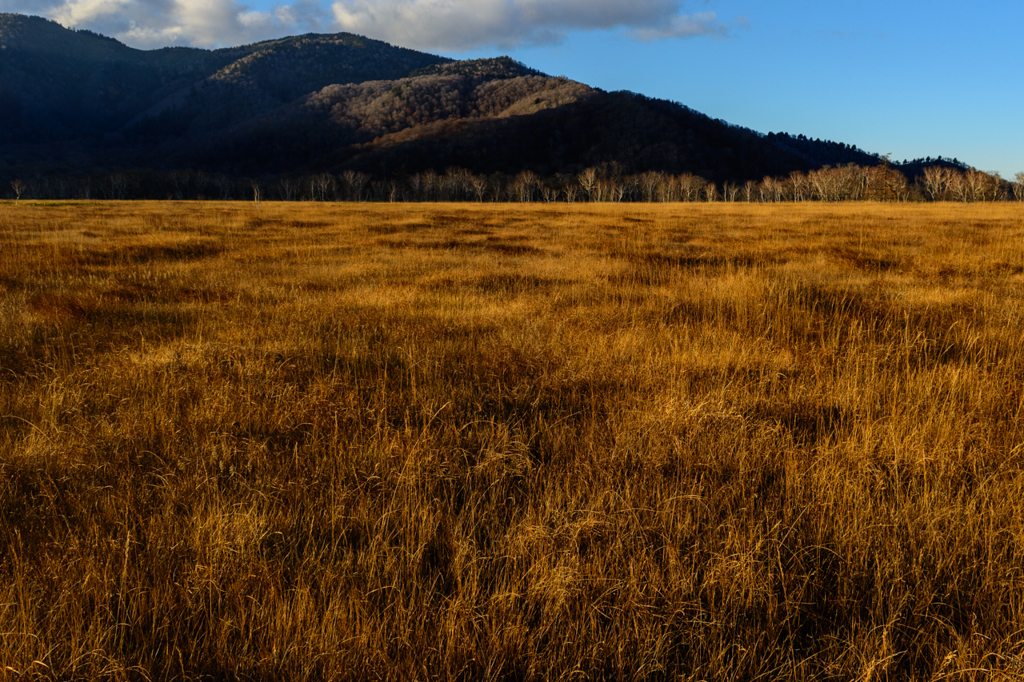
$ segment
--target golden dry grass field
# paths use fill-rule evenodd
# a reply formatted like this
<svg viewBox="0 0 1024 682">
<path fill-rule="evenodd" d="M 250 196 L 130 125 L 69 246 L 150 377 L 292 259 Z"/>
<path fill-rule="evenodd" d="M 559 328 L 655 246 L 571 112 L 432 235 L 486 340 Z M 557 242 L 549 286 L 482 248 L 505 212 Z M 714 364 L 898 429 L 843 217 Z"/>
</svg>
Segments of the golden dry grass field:
<svg viewBox="0 0 1024 682">
<path fill-rule="evenodd" d="M 1020 680 L 1024 672 L 1024 215 L 1019 205 L 422 205 L 139 203 L 23 204 L 0 204 L 0 679 L 497 680 Z"/>
</svg>

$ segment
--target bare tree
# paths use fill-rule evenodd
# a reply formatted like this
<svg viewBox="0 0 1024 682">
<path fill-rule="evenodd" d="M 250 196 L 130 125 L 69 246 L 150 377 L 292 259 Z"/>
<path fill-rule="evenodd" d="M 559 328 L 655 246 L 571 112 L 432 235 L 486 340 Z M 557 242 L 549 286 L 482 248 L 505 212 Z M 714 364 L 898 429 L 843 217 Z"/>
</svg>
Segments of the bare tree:
<svg viewBox="0 0 1024 682">
<path fill-rule="evenodd" d="M 539 183 L 539 178 L 533 171 L 525 170 L 518 174 L 513 181 L 511 189 L 513 194 L 519 202 L 527 203 L 533 201 L 534 193 Z"/>
<path fill-rule="evenodd" d="M 625 193 L 625 187 L 619 182 L 614 179 L 608 178 L 598 179 L 591 200 L 598 202 L 614 202 L 621 201 Z"/>
<path fill-rule="evenodd" d="M 840 169 L 833 169 L 826 165 L 822 168 L 817 170 L 811 171 L 808 176 L 810 182 L 816 194 L 821 201 L 830 202 L 838 201 L 841 189 L 840 182 L 841 182 L 837 172 Z"/>
<path fill-rule="evenodd" d="M 659 201 L 669 203 L 678 201 L 681 194 L 681 188 L 678 176 L 666 175 L 658 188 L 658 197 Z"/>
<path fill-rule="evenodd" d="M 582 190 L 586 194 L 589 201 L 594 201 L 594 192 L 597 186 L 597 171 L 593 168 L 588 168 L 578 175 L 578 181 Z"/>
<path fill-rule="evenodd" d="M 948 180 L 948 187 L 951 198 L 956 201 L 967 202 L 970 197 L 969 189 L 962 173 L 951 170 Z"/>
<path fill-rule="evenodd" d="M 564 190 L 565 195 L 567 203 L 575 203 L 577 199 L 579 189 L 575 182 L 570 182 L 565 185 Z"/>
<path fill-rule="evenodd" d="M 744 199 L 747 203 L 754 201 L 754 192 L 756 188 L 756 182 L 747 180 L 743 187 L 743 193 Z"/>
<path fill-rule="evenodd" d="M 629 185 L 625 180 L 621 181 L 609 180 L 609 191 L 612 201 L 618 202 L 622 202 L 629 192 Z"/>
<path fill-rule="evenodd" d="M 984 191 L 986 201 L 1004 201 L 1006 198 L 1006 183 L 998 171 L 983 174 L 986 176 Z"/>
<path fill-rule="evenodd" d="M 792 200 L 799 202 L 806 201 L 810 193 L 810 183 L 806 175 L 799 171 L 794 171 L 790 173 L 788 182 Z"/>
<path fill-rule="evenodd" d="M 664 176 L 660 173 L 653 171 L 649 171 L 640 176 L 639 181 L 639 185 L 644 201 L 648 203 L 655 201 L 657 191 L 659 186 L 664 180 Z"/>
<path fill-rule="evenodd" d="M 923 170 L 922 183 L 927 197 L 932 201 L 940 201 L 945 199 L 949 186 L 951 173 L 950 169 L 939 166 L 931 166 Z"/>
<path fill-rule="evenodd" d="M 409 178 L 409 188 L 411 192 L 413 201 L 421 201 L 422 178 L 420 174 L 415 174 Z"/>
<path fill-rule="evenodd" d="M 684 201 L 690 202 L 699 200 L 703 191 L 706 182 L 700 177 L 687 173 L 679 176 L 679 185 L 682 197 Z"/>
<path fill-rule="evenodd" d="M 440 200 L 438 194 L 440 179 L 436 172 L 432 169 L 429 169 L 421 175 L 421 186 L 423 194 L 423 201 L 432 202 Z"/>
<path fill-rule="evenodd" d="M 10 184 L 16 196 L 16 203 L 20 202 L 20 199 L 26 188 L 25 183 L 20 179 L 15 179 L 10 182 Z"/>
<path fill-rule="evenodd" d="M 903 173 L 893 170 L 888 177 L 888 190 L 893 200 L 900 202 L 906 202 L 910 196 L 910 186 L 905 175 Z"/>
<path fill-rule="evenodd" d="M 261 201 L 261 189 L 258 181 L 254 180 L 251 180 L 251 185 L 253 192 L 255 205 L 259 208 Z"/>
<path fill-rule="evenodd" d="M 546 203 L 553 203 L 557 201 L 561 191 L 556 187 L 554 187 L 546 184 L 541 186 L 541 191 L 543 199 Z"/>
<path fill-rule="evenodd" d="M 369 183 L 370 179 L 366 174 L 347 169 L 341 176 L 341 182 L 343 186 L 346 199 L 350 201 L 362 201 L 363 192 L 365 188 Z"/>
<path fill-rule="evenodd" d="M 473 175 L 470 181 L 473 193 L 475 195 L 477 202 L 483 202 L 488 188 L 488 180 L 486 176 L 482 175 Z"/>
<path fill-rule="evenodd" d="M 634 201 L 639 193 L 639 180 L 637 176 L 633 175 L 622 177 L 621 186 L 621 195 L 618 200 L 622 201 L 625 200 Z"/>
<path fill-rule="evenodd" d="M 736 201 L 739 191 L 739 187 L 732 183 L 727 182 L 723 188 L 723 199 L 727 202 L 732 203 Z"/>
<path fill-rule="evenodd" d="M 311 192 L 313 200 L 324 202 L 334 198 L 333 196 L 336 188 L 336 180 L 334 176 L 325 172 L 311 178 Z"/>
<path fill-rule="evenodd" d="M 470 187 L 469 178 L 471 174 L 468 170 L 461 168 L 447 168 L 440 179 L 440 184 L 443 188 L 442 194 L 445 195 L 447 200 L 461 202 L 469 198 L 470 194 Z"/>
<path fill-rule="evenodd" d="M 282 198 L 286 201 L 293 201 L 299 192 L 299 182 L 293 179 L 285 177 L 279 180 L 279 186 Z"/>
<path fill-rule="evenodd" d="M 968 196 L 968 201 L 975 202 L 984 201 L 986 198 L 986 186 L 988 183 L 986 174 L 970 168 L 964 175 L 964 182 Z"/>
<path fill-rule="evenodd" d="M 869 170 L 852 163 L 845 166 L 836 167 L 832 173 L 835 179 L 835 201 L 858 201 L 867 198 L 870 180 L 872 176 Z M 889 174 L 888 170 L 879 171 L 882 175 L 882 186 L 885 187 L 886 181 L 885 177 Z"/>
<path fill-rule="evenodd" d="M 1016 173 L 1015 179 L 1016 181 L 1013 187 L 1015 196 L 1018 201 L 1024 201 L 1024 172 Z"/>
</svg>

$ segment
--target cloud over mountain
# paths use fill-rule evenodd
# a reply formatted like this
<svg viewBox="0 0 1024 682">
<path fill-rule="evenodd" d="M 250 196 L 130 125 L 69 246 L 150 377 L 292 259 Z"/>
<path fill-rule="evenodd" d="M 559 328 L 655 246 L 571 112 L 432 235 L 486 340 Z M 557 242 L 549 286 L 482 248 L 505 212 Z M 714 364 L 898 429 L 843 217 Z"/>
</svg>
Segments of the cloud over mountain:
<svg viewBox="0 0 1024 682">
<path fill-rule="evenodd" d="M 727 30 L 714 11 L 685 12 L 685 0 L 445 0 L 332 0 L 295 0 L 280 3 L 261 11 L 242 0 L 0 0 L 0 11 L 43 15 L 71 28 L 85 28 L 115 37 L 133 47 L 150 48 L 171 45 L 211 47 L 254 42 L 287 34 L 341 30 L 381 39 L 403 46 L 434 51 L 459 51 L 490 44 L 508 48 L 518 45 L 559 42 L 570 30 L 620 29 L 640 40 L 649 40 L 725 34 Z"/>
<path fill-rule="evenodd" d="M 684 3 L 679 0 L 635 0 L 629 3 L 618 0 L 337 0 L 332 6 L 339 28 L 419 49 L 457 51 L 488 44 L 509 48 L 516 45 L 558 42 L 568 30 L 584 30 L 621 28 L 644 40 L 669 37 L 683 37 L 726 32 L 714 12 L 682 13 Z"/>
<path fill-rule="evenodd" d="M 253 42 L 289 34 L 332 29 L 331 17 L 318 0 L 298 0 L 285 4 L 279 4 L 269 11 L 258 11 L 238 0 L 0 0 L 0 11 L 42 15 L 70 28 L 85 28 L 114 37 L 131 46 L 141 48 L 153 48 L 170 45 L 189 45 L 199 47 L 212 47 Z"/>
</svg>

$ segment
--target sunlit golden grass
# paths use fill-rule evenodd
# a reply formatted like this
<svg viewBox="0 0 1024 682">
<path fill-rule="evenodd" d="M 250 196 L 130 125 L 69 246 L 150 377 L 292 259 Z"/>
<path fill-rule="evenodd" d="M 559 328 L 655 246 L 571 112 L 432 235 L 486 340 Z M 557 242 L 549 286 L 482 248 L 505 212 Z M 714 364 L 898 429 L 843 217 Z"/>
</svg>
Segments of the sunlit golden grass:
<svg viewBox="0 0 1024 682">
<path fill-rule="evenodd" d="M 0 207 L 0 679 L 343 679 L 1016 680 L 1024 676 L 1024 216 L 1015 205 L 561 205 L 539 206 L 98 203 Z"/>
</svg>

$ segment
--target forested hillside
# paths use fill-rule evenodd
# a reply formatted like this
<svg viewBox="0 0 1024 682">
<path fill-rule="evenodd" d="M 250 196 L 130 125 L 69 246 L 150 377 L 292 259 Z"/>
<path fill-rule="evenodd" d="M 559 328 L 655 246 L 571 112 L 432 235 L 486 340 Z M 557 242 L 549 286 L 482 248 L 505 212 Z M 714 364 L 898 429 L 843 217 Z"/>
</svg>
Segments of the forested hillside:
<svg viewBox="0 0 1024 682">
<path fill-rule="evenodd" d="M 404 182 L 423 173 L 513 177 L 526 173 L 550 179 L 553 187 L 592 168 L 608 182 L 645 173 L 693 177 L 725 187 L 852 165 L 872 168 L 884 160 L 851 144 L 778 133 L 765 135 L 718 120 L 679 104 L 628 92 L 605 92 L 562 77 L 551 77 L 508 58 L 458 61 L 405 49 L 350 34 L 306 35 L 217 50 L 178 48 L 140 51 L 95 33 L 69 30 L 45 19 L 4 13 L 0 18 L 0 180 L 5 186 L 17 178 L 26 187 L 59 180 L 65 186 L 92 186 L 83 177 L 134 178 L 133 184 L 159 196 L 173 194 L 165 178 L 200 173 L 226 178 L 225 182 L 273 181 L 355 173 L 371 182 Z M 911 181 L 921 176 L 926 165 L 907 166 Z M 963 171 L 964 163 L 940 161 Z"/>
<path fill-rule="evenodd" d="M 134 50 L 112 39 L 87 31 L 74 31 L 42 18 L 0 13 L 0 139 L 2 143 L 36 144 L 59 140 L 77 140 L 118 132 L 118 141 L 134 143 L 178 137 L 189 131 L 218 129 L 261 114 L 329 85 L 399 78 L 429 66 L 447 63 L 449 59 L 408 50 L 349 34 L 300 36 L 214 51 L 189 48 L 168 48 L 150 51 Z"/>
</svg>

